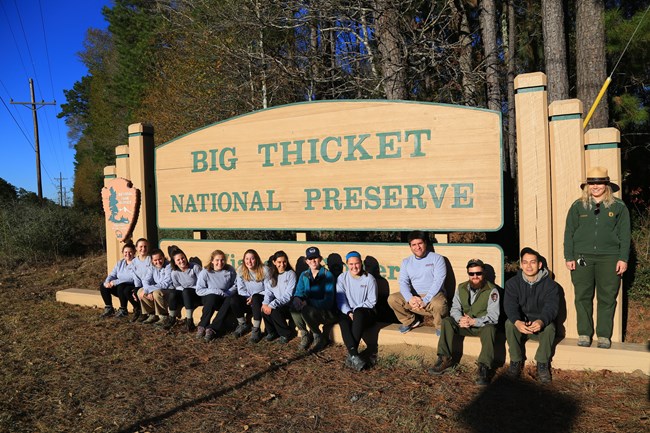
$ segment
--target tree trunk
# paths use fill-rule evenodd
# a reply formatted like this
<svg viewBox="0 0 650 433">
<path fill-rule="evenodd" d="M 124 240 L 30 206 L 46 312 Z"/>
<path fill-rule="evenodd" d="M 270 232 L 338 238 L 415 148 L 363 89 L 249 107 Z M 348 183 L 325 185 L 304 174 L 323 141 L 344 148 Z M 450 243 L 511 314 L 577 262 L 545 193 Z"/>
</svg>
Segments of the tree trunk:
<svg viewBox="0 0 650 433">
<path fill-rule="evenodd" d="M 579 99 L 583 101 L 585 113 L 589 111 L 607 77 L 606 72 L 605 38 L 604 25 L 604 4 L 602 0 L 576 0 L 576 47 L 577 95 Z M 592 128 L 602 128 L 608 126 L 608 109 L 607 98 L 603 97 L 588 125 Z"/>
<path fill-rule="evenodd" d="M 506 61 L 507 67 L 507 89 L 508 111 L 508 128 L 507 151 L 509 171 L 512 179 L 516 179 L 516 129 L 515 106 L 514 77 L 515 78 L 516 65 L 515 61 L 516 57 L 516 25 L 514 5 L 514 0 L 508 0 L 507 5 L 508 29 Z"/>
<path fill-rule="evenodd" d="M 380 62 L 382 73 L 384 91 L 387 99 L 406 99 L 407 94 L 406 87 L 406 70 L 405 63 L 402 53 L 400 40 L 399 21 L 398 11 L 392 5 L 391 0 L 375 0 L 375 20 L 376 26 L 375 33 L 381 58 Z"/>
<path fill-rule="evenodd" d="M 461 75 L 462 73 L 462 81 L 463 103 L 469 106 L 478 106 L 477 96 L 477 83 L 473 76 L 474 67 L 473 64 L 473 43 L 467 14 L 462 1 L 449 0 L 449 5 L 453 11 L 453 25 L 454 29 L 458 34 L 458 42 L 460 50 L 458 59 Z"/>
<path fill-rule="evenodd" d="M 501 111 L 501 98 L 499 85 L 498 62 L 496 33 L 496 9 L 494 0 L 482 0 L 480 3 L 480 20 L 481 32 L 485 56 L 485 65 L 487 89 L 487 107 L 492 110 Z"/>
<path fill-rule="evenodd" d="M 542 0 L 542 17 L 544 44 L 544 49 L 545 67 L 548 80 L 548 103 L 558 100 L 569 99 L 566 47 L 564 27 L 564 14 L 562 0 Z"/>
</svg>

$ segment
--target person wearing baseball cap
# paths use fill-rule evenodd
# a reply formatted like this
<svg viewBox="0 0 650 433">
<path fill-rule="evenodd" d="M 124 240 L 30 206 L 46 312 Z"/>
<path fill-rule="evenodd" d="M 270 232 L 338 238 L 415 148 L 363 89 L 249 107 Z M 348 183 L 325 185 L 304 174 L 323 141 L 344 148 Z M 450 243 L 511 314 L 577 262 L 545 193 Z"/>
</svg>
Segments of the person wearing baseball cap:
<svg viewBox="0 0 650 433">
<path fill-rule="evenodd" d="M 313 246 L 306 249 L 305 260 L 309 268 L 300 274 L 292 303 L 293 307 L 292 316 L 301 336 L 300 348 L 308 351 L 313 341 L 314 345 L 312 351 L 316 352 L 321 350 L 329 344 L 329 334 L 321 330 L 320 326 L 324 324 L 324 330 L 329 331 L 328 327 L 338 322 L 335 299 L 336 295 L 335 280 L 334 275 L 322 265 L 322 257 L 318 248 Z M 308 332 L 305 324 L 310 328 Z"/>
<path fill-rule="evenodd" d="M 478 371 L 477 384 L 482 385 L 489 385 L 494 358 L 494 347 L 497 325 L 500 313 L 500 295 L 496 286 L 491 282 L 486 280 L 484 272 L 485 266 L 481 259 L 470 259 L 466 265 L 468 280 L 458 285 L 453 299 L 449 317 L 443 318 L 437 352 L 439 361 L 428 371 L 433 375 L 441 375 L 455 364 L 452 359 L 453 340 L 455 335 L 468 336 L 479 336 L 481 343 L 481 351 L 478 358 Z"/>
<path fill-rule="evenodd" d="M 577 316 L 578 346 L 587 347 L 591 346 L 594 333 L 593 306 L 594 291 L 597 299 L 597 313 L 596 334 L 598 338 L 597 347 L 605 349 L 610 348 L 613 329 L 613 319 L 616 307 L 616 300 L 622 276 L 627 269 L 631 239 L 631 231 L 629 211 L 623 201 L 615 197 L 613 193 L 619 190 L 619 186 L 611 182 L 606 167 L 593 167 L 588 170 L 586 181 L 581 184 L 582 196 L 572 204 L 567 215 L 564 237 L 564 254 L 567 268 L 571 271 L 571 277 L 575 292 L 575 305 Z"/>
</svg>

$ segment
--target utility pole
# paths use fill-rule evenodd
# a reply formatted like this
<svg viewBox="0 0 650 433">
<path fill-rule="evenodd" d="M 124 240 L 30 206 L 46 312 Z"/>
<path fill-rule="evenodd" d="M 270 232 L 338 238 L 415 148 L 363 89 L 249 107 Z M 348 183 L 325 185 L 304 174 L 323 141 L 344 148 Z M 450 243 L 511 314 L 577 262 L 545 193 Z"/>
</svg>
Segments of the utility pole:
<svg viewBox="0 0 650 433">
<path fill-rule="evenodd" d="M 36 162 L 37 178 L 38 196 L 41 201 L 43 197 L 42 192 L 41 169 L 39 139 L 37 113 L 37 109 L 45 105 L 56 105 L 56 101 L 48 102 L 42 100 L 39 104 L 35 100 L 33 79 L 29 79 L 31 98 L 31 102 L 18 102 L 10 101 L 11 104 L 26 105 L 30 105 L 33 114 L 34 130 L 35 144 Z"/>
<path fill-rule="evenodd" d="M 54 178 L 59 181 L 59 202 L 60 206 L 64 206 L 64 192 L 62 182 L 62 180 L 67 180 L 67 178 L 62 178 L 62 174 L 60 171 L 60 175 L 58 178 Z"/>
</svg>

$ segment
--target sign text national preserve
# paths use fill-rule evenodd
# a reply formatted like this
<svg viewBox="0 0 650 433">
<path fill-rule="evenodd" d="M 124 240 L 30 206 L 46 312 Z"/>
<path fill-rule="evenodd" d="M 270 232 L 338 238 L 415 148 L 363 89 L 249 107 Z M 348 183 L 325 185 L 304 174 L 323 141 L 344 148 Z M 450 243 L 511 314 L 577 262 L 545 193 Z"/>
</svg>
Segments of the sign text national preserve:
<svg viewBox="0 0 650 433">
<path fill-rule="evenodd" d="M 224 229 L 336 229 L 394 230 L 417 228 L 442 231 L 461 230 L 498 230 L 502 223 L 502 180 L 500 115 L 491 111 L 422 103 L 374 101 L 308 103 L 279 107 L 228 120 L 185 135 L 156 149 L 156 174 L 159 227 L 164 228 Z"/>
</svg>

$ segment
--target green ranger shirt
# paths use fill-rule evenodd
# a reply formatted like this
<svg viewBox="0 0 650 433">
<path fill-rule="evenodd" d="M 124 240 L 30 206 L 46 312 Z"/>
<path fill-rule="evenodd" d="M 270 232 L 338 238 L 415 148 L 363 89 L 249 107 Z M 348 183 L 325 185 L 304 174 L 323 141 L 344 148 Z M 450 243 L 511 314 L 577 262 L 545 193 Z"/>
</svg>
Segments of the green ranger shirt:
<svg viewBox="0 0 650 433">
<path fill-rule="evenodd" d="M 589 209 L 585 209 L 581 200 L 576 200 L 568 211 L 564 239 L 564 255 L 566 261 L 575 261 L 581 254 L 592 255 L 616 255 L 618 259 L 627 262 L 629 257 L 631 235 L 629 211 L 622 200 L 616 198 L 613 204 L 606 208 L 602 201 L 598 207 L 595 202 L 591 202 Z"/>
</svg>

